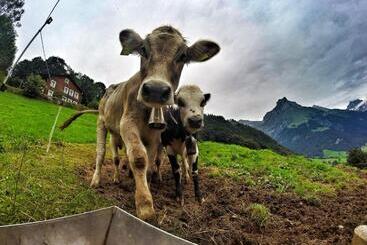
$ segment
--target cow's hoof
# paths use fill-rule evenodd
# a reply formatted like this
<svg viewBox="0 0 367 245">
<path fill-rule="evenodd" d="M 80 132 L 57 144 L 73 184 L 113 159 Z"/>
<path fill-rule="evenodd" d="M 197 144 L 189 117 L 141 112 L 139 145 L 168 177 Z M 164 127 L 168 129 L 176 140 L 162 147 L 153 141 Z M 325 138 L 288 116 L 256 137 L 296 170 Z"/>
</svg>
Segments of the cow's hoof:
<svg viewBox="0 0 367 245">
<path fill-rule="evenodd" d="M 93 188 L 95 188 L 99 187 L 100 183 L 100 177 L 96 175 L 93 175 L 93 176 L 90 186 Z"/>
<path fill-rule="evenodd" d="M 190 183 L 191 178 L 190 177 L 188 174 L 186 176 L 185 174 L 184 181 L 185 185 L 186 184 Z"/>
<path fill-rule="evenodd" d="M 120 176 L 115 174 L 113 178 L 113 183 L 118 184 L 120 183 Z"/>
<path fill-rule="evenodd" d="M 153 207 L 149 205 L 143 207 L 141 207 L 137 209 L 137 214 L 138 218 L 139 218 L 145 221 L 150 222 L 156 222 L 156 215 Z"/>
<path fill-rule="evenodd" d="M 157 172 L 153 171 L 155 172 L 152 172 L 151 177 L 151 182 L 154 183 L 158 184 L 159 182 L 159 180 Z"/>
<path fill-rule="evenodd" d="M 182 197 L 176 197 L 176 201 L 181 205 L 182 208 L 184 205 L 184 198 Z"/>
<path fill-rule="evenodd" d="M 196 201 L 197 200 L 199 204 L 203 204 L 205 201 L 206 200 L 202 197 L 196 197 Z"/>
<path fill-rule="evenodd" d="M 113 181 L 114 184 L 119 184 L 120 183 L 120 179 L 117 177 L 118 178 L 114 178 Z"/>
</svg>

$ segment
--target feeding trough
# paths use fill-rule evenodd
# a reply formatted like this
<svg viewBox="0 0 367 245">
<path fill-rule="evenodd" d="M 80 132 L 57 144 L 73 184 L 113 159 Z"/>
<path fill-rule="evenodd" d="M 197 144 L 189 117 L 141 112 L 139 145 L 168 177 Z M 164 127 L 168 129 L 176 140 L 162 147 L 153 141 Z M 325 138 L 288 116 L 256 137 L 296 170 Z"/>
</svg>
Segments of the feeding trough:
<svg viewBox="0 0 367 245">
<path fill-rule="evenodd" d="M 0 243 L 4 245 L 31 245 L 35 244 L 50 245 L 106 245 L 131 244 L 183 245 L 194 244 L 183 239 L 166 232 L 139 219 L 117 207 L 106 208 L 75 215 L 37 222 L 13 225 L 0 226 Z"/>
</svg>

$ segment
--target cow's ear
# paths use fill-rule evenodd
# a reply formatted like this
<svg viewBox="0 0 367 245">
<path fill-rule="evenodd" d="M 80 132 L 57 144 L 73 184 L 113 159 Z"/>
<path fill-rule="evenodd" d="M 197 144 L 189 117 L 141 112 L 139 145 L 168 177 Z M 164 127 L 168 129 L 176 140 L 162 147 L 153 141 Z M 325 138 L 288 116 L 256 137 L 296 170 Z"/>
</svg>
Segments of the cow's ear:
<svg viewBox="0 0 367 245">
<path fill-rule="evenodd" d="M 187 57 L 189 61 L 200 62 L 206 61 L 208 60 L 217 54 L 220 50 L 220 48 L 218 44 L 214 42 L 206 40 L 200 40 L 202 41 L 198 41 L 188 48 Z"/>
<path fill-rule="evenodd" d="M 210 100 L 211 96 L 211 94 L 209 93 L 205 94 L 204 95 L 204 99 L 202 101 L 200 105 L 202 107 L 206 106 L 207 102 Z"/>
<path fill-rule="evenodd" d="M 129 55 L 133 53 L 140 53 L 140 50 L 143 45 L 143 40 L 140 36 L 139 34 L 138 34 L 134 31 L 130 29 L 126 29 L 122 31 L 121 31 L 119 35 L 119 37 L 122 47 L 121 55 Z"/>
<path fill-rule="evenodd" d="M 174 102 L 177 106 L 178 100 L 178 91 L 176 91 L 174 95 Z"/>
</svg>

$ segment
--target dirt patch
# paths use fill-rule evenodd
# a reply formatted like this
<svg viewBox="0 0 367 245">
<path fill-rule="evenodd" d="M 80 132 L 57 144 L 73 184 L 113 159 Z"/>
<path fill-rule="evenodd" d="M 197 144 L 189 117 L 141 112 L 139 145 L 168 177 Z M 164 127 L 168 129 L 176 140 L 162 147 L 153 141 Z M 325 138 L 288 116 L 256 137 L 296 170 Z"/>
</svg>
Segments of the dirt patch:
<svg viewBox="0 0 367 245">
<path fill-rule="evenodd" d="M 312 200 L 305 200 L 290 193 L 279 194 L 273 190 L 248 187 L 242 182 L 226 178 L 210 177 L 210 168 L 200 168 L 201 186 L 206 201 L 200 206 L 194 199 L 193 184 L 190 182 L 185 185 L 185 204 L 182 208 L 174 199 L 174 180 L 167 162 L 162 168 L 163 181 L 161 184 L 151 183 L 151 191 L 153 196 L 155 208 L 159 216 L 158 220 L 160 228 L 196 243 L 203 244 L 346 244 L 350 243 L 354 229 L 358 224 L 367 223 L 367 185 L 357 186 L 352 190 L 341 190 L 335 197 L 331 197 Z M 96 190 L 108 198 L 112 198 L 118 201 L 120 207 L 135 215 L 134 198 L 134 180 L 128 177 L 127 173 L 123 171 L 121 184 L 112 184 L 113 167 L 111 162 L 107 161 L 102 170 L 103 175 L 101 180 L 102 186 Z M 261 203 L 271 211 L 271 216 L 265 226 L 259 227 L 250 217 L 248 206 L 253 203 Z M 92 164 L 89 169 L 80 169 L 79 173 L 86 182 L 90 182 L 93 172 Z"/>
</svg>

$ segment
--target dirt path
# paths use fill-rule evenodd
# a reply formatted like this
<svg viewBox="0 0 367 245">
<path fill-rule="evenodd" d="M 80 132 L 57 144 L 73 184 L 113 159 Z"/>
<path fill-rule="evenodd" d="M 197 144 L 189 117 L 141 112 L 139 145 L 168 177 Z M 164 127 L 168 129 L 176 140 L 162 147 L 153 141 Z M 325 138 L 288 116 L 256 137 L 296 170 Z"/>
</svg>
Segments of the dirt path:
<svg viewBox="0 0 367 245">
<path fill-rule="evenodd" d="M 353 230 L 358 224 L 367 223 L 367 186 L 358 186 L 352 191 L 341 190 L 335 198 L 324 198 L 319 201 L 308 202 L 290 193 L 280 194 L 270 190 L 247 187 L 241 182 L 223 178 L 213 178 L 208 175 L 209 169 L 202 168 L 200 173 L 202 190 L 206 200 L 202 205 L 197 204 L 194 198 L 192 182 L 185 185 L 185 206 L 181 207 L 174 199 L 174 181 L 167 163 L 163 165 L 163 183 L 159 185 L 152 182 L 151 188 L 160 228 L 196 243 L 207 244 L 348 244 L 351 239 Z M 134 199 L 134 184 L 133 179 L 128 177 L 126 173 L 122 173 L 122 181 L 120 185 L 112 184 L 113 169 L 111 162 L 107 162 L 103 168 L 102 185 L 98 190 L 101 194 L 118 201 L 123 209 L 135 214 Z M 247 208 L 251 203 L 261 203 L 270 209 L 271 217 L 265 227 L 258 227 L 249 216 Z M 93 173 L 92 164 L 89 169 L 83 169 L 79 171 L 82 178 L 89 182 Z"/>
</svg>

